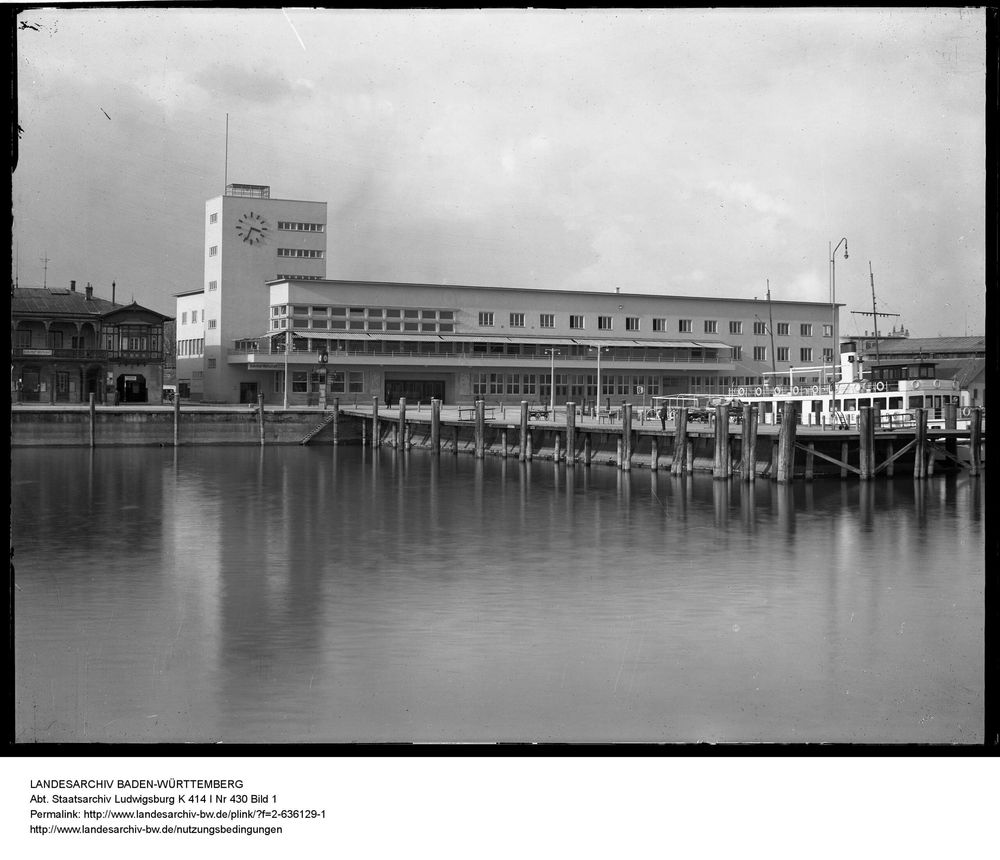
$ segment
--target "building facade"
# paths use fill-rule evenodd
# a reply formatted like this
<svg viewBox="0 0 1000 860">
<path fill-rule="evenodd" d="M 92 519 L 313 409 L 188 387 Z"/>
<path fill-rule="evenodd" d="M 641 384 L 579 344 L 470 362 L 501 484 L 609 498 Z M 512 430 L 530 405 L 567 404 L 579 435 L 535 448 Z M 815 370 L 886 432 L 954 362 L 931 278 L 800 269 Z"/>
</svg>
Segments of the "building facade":
<svg viewBox="0 0 1000 860">
<path fill-rule="evenodd" d="M 259 337 L 234 340 L 226 358 L 236 377 L 254 376 L 260 381 L 255 389 L 267 402 L 317 406 L 334 398 L 367 402 L 427 401 L 434 396 L 448 403 L 471 402 L 480 397 L 503 403 L 519 402 L 601 404 L 626 400 L 638 404 L 650 396 L 698 391 L 724 393 L 731 385 L 758 385 L 765 375 L 800 367 L 799 378 L 827 384 L 836 356 L 829 303 L 791 302 L 575 291 L 285 278 L 270 282 L 268 305 L 260 310 Z"/>
<path fill-rule="evenodd" d="M 270 198 L 270 186 L 229 184 L 223 195 L 206 201 L 204 212 L 204 282 L 196 288 L 176 295 L 176 354 L 178 392 L 182 397 L 209 402 L 257 402 L 259 376 L 227 361 L 227 354 L 233 342 L 260 334 L 270 296 L 266 282 L 279 278 L 320 279 L 326 275 L 326 203 Z"/>
<path fill-rule="evenodd" d="M 68 289 L 14 288 L 11 292 L 11 399 L 16 402 L 86 402 L 92 393 L 98 403 L 130 402 L 138 403 L 161 402 L 163 393 L 165 354 L 164 325 L 170 318 L 135 303 L 124 305 L 96 297 L 90 284 L 79 293 L 74 280 Z"/>
</svg>

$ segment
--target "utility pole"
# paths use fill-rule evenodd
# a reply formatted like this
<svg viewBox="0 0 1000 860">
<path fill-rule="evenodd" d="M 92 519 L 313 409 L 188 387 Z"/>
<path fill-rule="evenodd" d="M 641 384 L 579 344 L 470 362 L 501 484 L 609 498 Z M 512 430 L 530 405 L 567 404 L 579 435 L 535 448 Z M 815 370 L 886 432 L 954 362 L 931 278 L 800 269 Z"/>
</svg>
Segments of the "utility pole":
<svg viewBox="0 0 1000 860">
<path fill-rule="evenodd" d="M 770 290 L 768 278 L 767 282 L 767 296 L 769 316 L 769 328 L 771 348 L 772 378 L 772 386 L 774 383 L 773 379 L 776 377 L 775 352 L 773 325 L 773 321 Z"/>
<path fill-rule="evenodd" d="M 47 289 L 47 264 L 52 260 L 46 256 L 39 259 L 43 262 L 43 288 Z"/>
</svg>

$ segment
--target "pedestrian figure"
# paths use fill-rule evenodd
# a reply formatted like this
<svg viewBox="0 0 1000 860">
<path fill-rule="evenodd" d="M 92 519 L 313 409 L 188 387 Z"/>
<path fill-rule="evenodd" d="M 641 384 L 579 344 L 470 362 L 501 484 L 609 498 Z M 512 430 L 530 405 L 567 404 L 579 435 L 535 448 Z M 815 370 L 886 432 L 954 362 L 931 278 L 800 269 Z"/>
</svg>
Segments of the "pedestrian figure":
<svg viewBox="0 0 1000 860">
<path fill-rule="evenodd" d="M 667 407 L 665 403 L 659 408 L 659 416 L 661 423 L 661 429 L 665 431 L 666 427 L 667 415 Z"/>
</svg>

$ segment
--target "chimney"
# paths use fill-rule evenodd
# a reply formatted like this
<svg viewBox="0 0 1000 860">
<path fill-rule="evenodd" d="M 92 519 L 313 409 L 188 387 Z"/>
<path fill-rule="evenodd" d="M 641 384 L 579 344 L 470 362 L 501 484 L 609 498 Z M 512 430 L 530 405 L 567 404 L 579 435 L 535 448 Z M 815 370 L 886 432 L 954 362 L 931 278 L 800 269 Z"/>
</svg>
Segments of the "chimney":
<svg viewBox="0 0 1000 860">
<path fill-rule="evenodd" d="M 76 290 L 76 281 L 71 279 L 70 284 L 70 290 L 73 292 L 77 291 Z"/>
<path fill-rule="evenodd" d="M 116 284 L 113 280 L 112 285 L 112 304 L 116 303 L 115 302 Z"/>
<path fill-rule="evenodd" d="M 88 282 L 86 286 L 86 300 L 90 301 L 93 297 L 93 289 L 92 285 Z"/>
</svg>

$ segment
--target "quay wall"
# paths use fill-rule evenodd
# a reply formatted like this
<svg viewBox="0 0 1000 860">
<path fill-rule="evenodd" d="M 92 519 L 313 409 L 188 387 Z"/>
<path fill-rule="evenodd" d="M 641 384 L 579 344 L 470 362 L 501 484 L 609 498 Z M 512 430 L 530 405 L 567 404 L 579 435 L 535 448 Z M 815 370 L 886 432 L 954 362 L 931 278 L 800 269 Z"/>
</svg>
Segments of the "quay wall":
<svg viewBox="0 0 1000 860">
<path fill-rule="evenodd" d="M 89 407 L 17 406 L 11 410 L 11 447 L 89 447 L 92 439 L 95 447 L 118 446 L 154 446 L 167 447 L 176 445 L 261 445 L 260 415 L 252 409 L 194 407 L 175 410 L 170 407 L 95 407 L 92 415 Z M 324 413 L 316 410 L 264 410 L 263 444 L 297 444 L 324 419 Z M 349 424 L 340 432 L 341 442 L 350 443 L 354 429 L 361 430 Z M 330 443 L 329 427 L 317 436 L 315 444 Z"/>
</svg>

